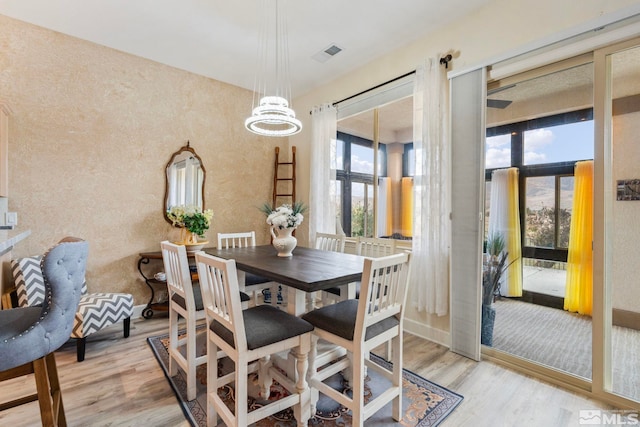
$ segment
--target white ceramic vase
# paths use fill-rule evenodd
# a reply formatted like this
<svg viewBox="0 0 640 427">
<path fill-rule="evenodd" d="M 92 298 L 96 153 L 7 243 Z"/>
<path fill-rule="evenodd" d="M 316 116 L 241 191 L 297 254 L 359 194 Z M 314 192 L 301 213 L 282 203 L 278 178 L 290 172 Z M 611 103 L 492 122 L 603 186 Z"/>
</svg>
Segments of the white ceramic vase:
<svg viewBox="0 0 640 427">
<path fill-rule="evenodd" d="M 286 228 L 280 229 L 275 226 L 271 226 L 271 234 L 273 238 L 272 244 L 277 251 L 279 257 L 288 257 L 292 256 L 292 252 L 297 244 L 297 239 L 291 234 L 296 228 Z"/>
</svg>

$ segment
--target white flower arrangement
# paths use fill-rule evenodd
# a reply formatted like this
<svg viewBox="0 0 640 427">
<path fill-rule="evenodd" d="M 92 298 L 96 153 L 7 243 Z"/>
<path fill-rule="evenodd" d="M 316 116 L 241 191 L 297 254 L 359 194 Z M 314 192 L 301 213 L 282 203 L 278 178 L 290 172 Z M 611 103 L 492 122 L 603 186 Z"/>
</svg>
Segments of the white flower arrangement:
<svg viewBox="0 0 640 427">
<path fill-rule="evenodd" d="M 302 214 L 306 209 L 306 208 L 302 202 L 297 202 L 292 205 L 285 204 L 278 207 L 274 210 L 270 205 L 265 203 L 261 209 L 267 216 L 266 223 L 280 229 L 291 228 L 295 228 L 301 224 L 304 218 Z"/>
</svg>

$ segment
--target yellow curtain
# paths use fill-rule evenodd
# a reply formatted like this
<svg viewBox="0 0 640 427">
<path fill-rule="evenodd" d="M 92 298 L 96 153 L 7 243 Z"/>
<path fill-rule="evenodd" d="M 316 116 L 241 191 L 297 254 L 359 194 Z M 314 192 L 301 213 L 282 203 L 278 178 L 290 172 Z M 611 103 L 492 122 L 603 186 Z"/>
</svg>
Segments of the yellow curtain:
<svg viewBox="0 0 640 427">
<path fill-rule="evenodd" d="M 507 228 L 510 232 L 506 235 L 506 249 L 509 255 L 508 260 L 509 266 L 506 272 L 505 277 L 507 288 L 507 295 L 517 297 L 522 296 L 522 288 L 523 290 L 522 277 L 521 236 L 520 224 L 518 180 L 519 172 L 517 168 L 508 168 L 507 218 Z"/>
<path fill-rule="evenodd" d="M 411 237 L 413 229 L 413 177 L 403 177 L 401 182 L 402 188 L 401 192 L 402 206 L 402 213 L 401 222 L 402 234 L 407 237 Z"/>
<path fill-rule="evenodd" d="M 381 178 L 378 184 L 384 186 L 383 194 L 385 194 L 384 198 L 385 220 L 383 225 L 384 227 L 384 232 L 381 233 L 381 235 L 388 236 L 392 234 L 393 230 L 393 212 L 392 183 L 390 178 Z M 382 202 L 383 198 L 381 197 L 380 201 Z"/>
<path fill-rule="evenodd" d="M 570 227 L 564 310 L 586 315 L 591 315 L 593 298 L 592 288 L 593 282 L 593 255 L 592 251 L 593 229 L 593 161 L 576 162 L 574 177 L 574 189 L 573 206 Z"/>
</svg>

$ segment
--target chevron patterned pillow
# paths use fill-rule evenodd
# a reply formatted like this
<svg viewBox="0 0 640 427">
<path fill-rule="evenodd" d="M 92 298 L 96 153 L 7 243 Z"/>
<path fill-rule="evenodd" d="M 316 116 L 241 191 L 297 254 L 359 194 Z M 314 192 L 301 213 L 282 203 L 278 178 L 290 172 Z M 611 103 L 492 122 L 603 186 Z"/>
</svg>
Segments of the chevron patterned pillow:
<svg viewBox="0 0 640 427">
<path fill-rule="evenodd" d="M 42 257 L 41 255 L 28 257 L 11 260 L 11 270 L 15 285 L 18 299 L 18 303 L 20 307 L 35 306 L 40 305 L 44 302 L 45 292 L 44 280 L 40 264 Z M 83 295 L 87 293 L 87 285 L 85 280 L 82 286 L 81 291 Z"/>
<path fill-rule="evenodd" d="M 41 305 L 44 301 L 45 295 L 45 291 L 44 280 L 40 264 L 42 256 L 37 256 L 27 257 L 14 260 L 11 260 L 11 270 L 13 277 L 15 283 L 19 306 L 21 307 Z"/>
</svg>

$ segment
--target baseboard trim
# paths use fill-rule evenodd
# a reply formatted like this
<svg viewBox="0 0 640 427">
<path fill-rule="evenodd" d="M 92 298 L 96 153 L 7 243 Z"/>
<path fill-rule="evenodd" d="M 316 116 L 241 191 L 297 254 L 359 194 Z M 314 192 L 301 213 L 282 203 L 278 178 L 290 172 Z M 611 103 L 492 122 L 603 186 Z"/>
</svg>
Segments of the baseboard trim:
<svg viewBox="0 0 640 427">
<path fill-rule="evenodd" d="M 419 337 L 439 344 L 450 348 L 450 333 L 430 326 L 405 317 L 404 322 L 404 331 L 410 333 Z"/>
<path fill-rule="evenodd" d="M 629 329 L 640 330 L 640 313 L 621 309 L 614 308 L 612 311 L 612 321 L 613 325 L 618 326 L 629 328 Z"/>
<path fill-rule="evenodd" d="M 141 305 L 138 305 L 134 306 L 133 311 L 133 313 L 131 317 L 134 320 L 138 319 L 143 318 L 142 313 L 144 309 L 145 309 L 147 305 L 145 304 Z"/>
</svg>

